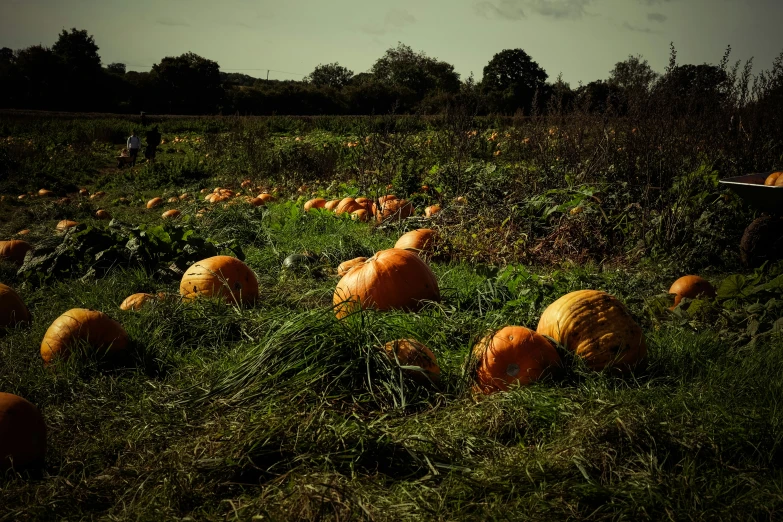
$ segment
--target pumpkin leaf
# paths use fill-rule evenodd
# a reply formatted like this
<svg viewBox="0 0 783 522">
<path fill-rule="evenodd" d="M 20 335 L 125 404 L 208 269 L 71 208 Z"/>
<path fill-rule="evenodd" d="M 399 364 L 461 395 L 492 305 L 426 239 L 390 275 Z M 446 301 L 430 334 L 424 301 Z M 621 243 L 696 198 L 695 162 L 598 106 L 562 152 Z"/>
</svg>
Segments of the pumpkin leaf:
<svg viewBox="0 0 783 522">
<path fill-rule="evenodd" d="M 717 295 L 719 299 L 730 299 L 744 297 L 744 291 L 747 286 L 747 282 L 744 276 L 737 274 L 729 276 L 723 280 L 717 290 Z"/>
</svg>

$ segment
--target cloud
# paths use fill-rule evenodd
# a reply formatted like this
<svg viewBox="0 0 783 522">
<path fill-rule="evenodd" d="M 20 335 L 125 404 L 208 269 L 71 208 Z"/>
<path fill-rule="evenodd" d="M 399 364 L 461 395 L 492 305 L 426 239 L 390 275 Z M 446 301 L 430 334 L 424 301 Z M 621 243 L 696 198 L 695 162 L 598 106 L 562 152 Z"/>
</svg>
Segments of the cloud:
<svg viewBox="0 0 783 522">
<path fill-rule="evenodd" d="M 661 34 L 662 31 L 652 29 L 647 27 L 643 27 L 635 26 L 627 22 L 623 22 L 622 26 L 623 28 L 631 31 L 643 33 L 648 34 Z"/>
<path fill-rule="evenodd" d="M 660 13 L 648 13 L 647 18 L 650 21 L 658 22 L 661 23 L 665 22 L 668 18 L 667 16 Z"/>
<path fill-rule="evenodd" d="M 157 24 L 166 26 L 175 27 L 190 27 L 189 23 L 182 21 L 178 21 L 171 18 L 161 18 L 155 21 Z"/>
<path fill-rule="evenodd" d="M 366 24 L 361 27 L 361 31 L 367 34 L 381 36 L 391 31 L 401 29 L 416 22 L 415 17 L 406 10 L 397 8 L 390 10 L 386 13 L 382 24 Z"/>
<path fill-rule="evenodd" d="M 531 12 L 543 16 L 558 19 L 579 19 L 587 14 L 585 8 L 593 0 L 485 0 L 474 3 L 474 9 L 479 15 L 489 18 L 497 18 L 509 20 L 519 20 L 526 17 L 526 12 Z"/>
</svg>

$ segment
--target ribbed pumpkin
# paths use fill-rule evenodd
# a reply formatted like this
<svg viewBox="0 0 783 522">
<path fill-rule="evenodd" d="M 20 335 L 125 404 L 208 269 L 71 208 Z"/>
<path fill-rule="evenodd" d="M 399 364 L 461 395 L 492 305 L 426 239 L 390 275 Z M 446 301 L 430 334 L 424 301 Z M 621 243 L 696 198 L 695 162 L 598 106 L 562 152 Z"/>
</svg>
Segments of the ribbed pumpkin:
<svg viewBox="0 0 783 522">
<path fill-rule="evenodd" d="M 111 354 L 123 351 L 128 345 L 128 336 L 123 327 L 105 313 L 94 310 L 79 308 L 74 308 L 59 316 L 50 326 L 44 336 L 40 350 L 43 360 L 47 364 L 57 356 L 68 359 L 73 344 L 79 341 L 86 341 L 92 349 L 98 352 L 106 351 Z"/>
<path fill-rule="evenodd" d="M 346 261 L 337 266 L 337 276 L 344 276 L 348 271 L 356 266 L 365 262 L 369 258 L 363 257 L 359 257 Z"/>
<path fill-rule="evenodd" d="M 522 386 L 527 385 L 559 369 L 561 364 L 560 357 L 551 342 L 536 332 L 523 326 L 507 326 L 494 333 L 487 335 L 474 346 L 472 356 L 476 364 L 475 377 L 475 389 L 485 394 L 506 390 L 512 385 L 516 384 Z"/>
<path fill-rule="evenodd" d="M 395 244 L 394 248 L 409 249 L 414 250 L 420 254 L 426 255 L 433 252 L 437 238 L 437 232 L 432 229 L 418 229 L 407 232 L 400 237 Z"/>
<path fill-rule="evenodd" d="M 0 330 L 9 327 L 14 327 L 20 324 L 31 322 L 31 316 L 24 302 L 14 289 L 4 284 L 0 283 Z"/>
<path fill-rule="evenodd" d="M 163 204 L 164 203 L 163 199 L 159 197 L 155 197 L 147 202 L 146 207 L 146 208 L 150 209 L 155 208 Z"/>
<path fill-rule="evenodd" d="M 126 298 L 120 305 L 120 309 L 124 311 L 130 311 L 128 310 L 138 311 L 145 305 L 148 303 L 153 303 L 166 298 L 166 294 L 162 293 L 155 295 L 147 293 L 135 293 Z"/>
<path fill-rule="evenodd" d="M 112 218 L 111 214 L 107 211 L 103 209 L 100 209 L 96 211 L 95 216 L 97 219 L 105 220 L 109 220 Z"/>
<path fill-rule="evenodd" d="M 412 215 L 414 211 L 413 205 L 409 202 L 405 200 L 394 199 L 383 202 L 378 208 L 375 213 L 376 219 L 379 223 L 393 219 L 404 219 Z"/>
<path fill-rule="evenodd" d="M 362 208 L 366 210 L 369 214 L 373 215 L 373 202 L 371 199 L 364 197 L 360 197 L 355 199 L 355 201 L 362 206 Z"/>
<path fill-rule="evenodd" d="M 222 297 L 228 304 L 239 303 L 251 303 L 257 299 L 259 290 L 256 277 L 252 270 L 244 263 L 238 259 L 228 256 L 214 256 L 195 263 L 186 270 L 182 278 L 180 286 L 180 294 L 185 298 L 189 299 L 199 297 Z"/>
<path fill-rule="evenodd" d="M 428 265 L 413 252 L 400 249 L 388 249 L 377 253 L 363 263 L 357 265 L 342 277 L 337 286 L 333 298 L 336 316 L 340 319 L 350 314 L 359 304 L 365 308 L 371 307 L 380 310 L 400 309 L 407 310 L 418 310 L 422 301 L 440 301 L 440 294 L 437 280 Z"/>
<path fill-rule="evenodd" d="M 308 211 L 314 208 L 323 208 L 327 202 L 324 198 L 314 198 L 307 201 L 304 205 L 304 211 Z"/>
<path fill-rule="evenodd" d="M 716 290 L 710 282 L 696 275 L 687 275 L 678 279 L 673 283 L 668 292 L 670 294 L 675 294 L 674 305 L 669 309 L 674 309 L 681 301 L 683 297 L 694 299 L 700 296 L 711 297 L 716 297 Z"/>
<path fill-rule="evenodd" d="M 4 259 L 19 265 L 23 264 L 27 252 L 33 249 L 31 244 L 22 240 L 10 240 L 6 241 L 0 241 L 0 259 Z"/>
<path fill-rule="evenodd" d="M 764 185 L 768 186 L 776 186 L 780 178 L 783 177 L 783 171 L 777 171 L 770 174 L 766 177 Z"/>
<path fill-rule="evenodd" d="M 327 202 L 326 203 L 323 208 L 327 210 L 334 211 L 334 209 L 338 206 L 341 201 L 341 199 L 335 199 Z"/>
<path fill-rule="evenodd" d="M 441 371 L 437 363 L 436 357 L 432 351 L 426 346 L 418 341 L 413 339 L 398 339 L 385 344 L 383 348 L 389 359 L 395 362 L 400 366 L 416 366 L 422 369 L 404 368 L 402 370 L 405 375 L 422 384 L 432 383 L 438 384 Z"/>
<path fill-rule="evenodd" d="M 30 466 L 42 464 L 45 456 L 46 448 L 46 426 L 43 418 L 37 407 L 25 399 L 16 395 L 0 392 L 0 472 L 12 468 L 19 470 Z"/>
<path fill-rule="evenodd" d="M 339 204 L 335 207 L 334 212 L 339 215 L 346 213 L 351 213 L 355 211 L 364 208 L 360 204 L 356 202 L 354 198 L 346 197 L 341 200 Z"/>
<path fill-rule="evenodd" d="M 369 220 L 369 216 L 367 210 L 363 208 L 359 208 L 361 209 L 356 210 L 351 213 L 351 219 L 363 222 L 367 222 Z"/>
<path fill-rule="evenodd" d="M 441 208 L 439 204 L 435 204 L 425 208 L 425 217 L 431 217 L 440 212 Z"/>
<path fill-rule="evenodd" d="M 57 231 L 63 232 L 70 228 L 77 226 L 79 223 L 75 221 L 69 220 L 62 220 L 57 223 L 56 228 Z"/>
<path fill-rule="evenodd" d="M 642 330 L 633 319 L 624 304 L 616 298 L 602 291 L 590 290 L 580 290 L 565 295 L 549 305 L 542 315 L 537 328 L 539 334 L 549 336 L 575 354 L 584 359 L 589 368 L 599 371 L 610 366 L 621 371 L 630 370 L 646 358 L 646 347 Z"/>
<path fill-rule="evenodd" d="M 177 218 L 181 216 L 181 212 L 177 209 L 172 209 L 164 212 L 161 217 L 164 219 L 173 219 Z"/>
</svg>

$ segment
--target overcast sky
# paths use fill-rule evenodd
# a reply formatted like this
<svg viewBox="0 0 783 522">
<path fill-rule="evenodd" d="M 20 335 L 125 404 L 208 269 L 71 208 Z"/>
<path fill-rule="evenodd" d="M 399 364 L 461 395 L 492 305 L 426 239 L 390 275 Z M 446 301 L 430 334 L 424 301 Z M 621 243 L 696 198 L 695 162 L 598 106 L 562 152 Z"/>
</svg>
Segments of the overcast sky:
<svg viewBox="0 0 783 522">
<path fill-rule="evenodd" d="M 0 47 L 21 48 L 36 44 L 51 46 L 63 28 L 85 29 L 95 37 L 103 63 L 122 62 L 131 70 L 147 70 L 165 56 L 174 56 L 190 51 L 218 62 L 223 71 L 237 70 L 261 78 L 271 68 L 270 79 L 299 79 L 321 63 L 338 62 L 357 73 L 368 70 L 385 51 L 400 41 L 428 55 L 453 64 L 464 80 L 472 71 L 477 79 L 493 54 L 507 48 L 522 48 L 547 71 L 552 82 L 560 72 L 572 86 L 607 77 L 615 63 L 638 53 L 647 59 L 655 70 L 662 72 L 668 62 L 669 42 L 674 42 L 680 63 L 719 63 L 727 44 L 732 46 L 732 60 L 754 57 L 755 71 L 771 68 L 773 59 L 783 51 L 783 0 L 275 0 L 0 0 Z"/>
</svg>

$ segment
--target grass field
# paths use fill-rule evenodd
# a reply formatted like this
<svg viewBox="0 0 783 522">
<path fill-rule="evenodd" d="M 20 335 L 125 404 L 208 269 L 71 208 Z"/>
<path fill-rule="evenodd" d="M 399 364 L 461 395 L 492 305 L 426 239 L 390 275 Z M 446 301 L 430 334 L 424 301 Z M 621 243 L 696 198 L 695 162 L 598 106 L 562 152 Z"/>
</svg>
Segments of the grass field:
<svg viewBox="0 0 783 522">
<path fill-rule="evenodd" d="M 708 150 L 676 157 L 657 180 L 627 150 L 647 150 L 631 129 L 588 135 L 580 145 L 563 145 L 575 131 L 566 127 L 478 129 L 474 135 L 457 127 L 293 129 L 235 121 L 220 129 L 216 123 L 189 120 L 161 122 L 164 140 L 157 163 L 117 171 L 112 164 L 128 124 L 101 120 L 28 121 L 4 120 L 0 159 L 8 175 L 0 184 L 0 239 L 25 238 L 41 252 L 64 241 L 53 229 L 61 218 L 82 222 L 57 255 L 20 268 L 0 259 L 0 281 L 17 289 L 33 314 L 33 323 L 0 336 L 0 391 L 22 395 L 40 408 L 49 430 L 44 468 L 0 476 L 0 520 L 90 519 L 191 520 L 778 520 L 783 509 L 783 262 L 774 260 L 754 269 L 740 265 L 737 244 L 755 213 L 734 196 L 717 188 L 718 177 L 730 174 Z M 536 384 L 486 396 L 474 396 L 466 365 L 473 345 L 488 332 L 509 324 L 535 328 L 544 309 L 560 296 L 578 289 L 601 289 L 623 300 L 645 333 L 648 364 L 629 375 L 595 372 L 563 350 L 565 371 Z M 443 298 L 417 312 L 367 310 L 337 321 L 331 306 L 339 262 L 392 247 L 403 231 L 427 227 L 441 232 L 442 259 L 431 262 Z M 187 264 L 206 251 L 242 256 L 258 277 L 261 295 L 254 306 L 238 307 L 214 300 L 163 300 L 136 312 L 118 309 L 125 296 L 138 292 L 178 294 L 179 276 L 168 265 Z M 44 367 L 39 352 L 44 332 L 56 317 L 74 306 L 103 310 L 126 328 L 132 344 L 124 357 L 106 359 L 87 353 Z M 380 227 L 323 211 L 304 213 L 301 206 L 309 197 L 378 196 L 390 192 L 410 198 L 419 216 Z M 419 339 L 434 352 L 442 372 L 440 388 L 422 386 L 409 379 L 376 348 L 399 337 Z M 713 282 L 719 296 L 691 301 L 672 311 L 668 287 L 680 276 L 696 272 Z M 206 204 L 199 190 L 218 186 L 253 195 L 265 189 L 278 195 L 268 206 Z M 185 194 L 190 198 L 147 210 L 148 199 Z M 312 255 L 312 262 L 285 268 L 284 259 L 295 252 Z M 424 206 L 439 201 L 445 210 L 429 220 L 421 217 Z M 184 212 L 179 221 L 163 222 L 160 214 L 173 207 Z M 41 188 L 55 190 L 57 197 L 17 196 Z M 94 200 L 77 194 L 81 187 L 107 194 Z M 99 207 L 112 213 L 112 223 L 93 217 Z"/>
</svg>

